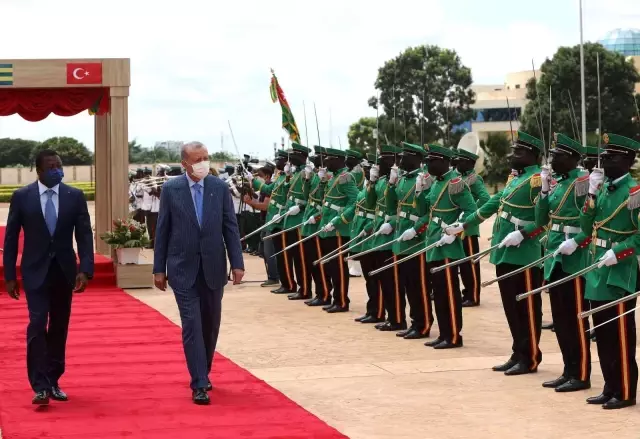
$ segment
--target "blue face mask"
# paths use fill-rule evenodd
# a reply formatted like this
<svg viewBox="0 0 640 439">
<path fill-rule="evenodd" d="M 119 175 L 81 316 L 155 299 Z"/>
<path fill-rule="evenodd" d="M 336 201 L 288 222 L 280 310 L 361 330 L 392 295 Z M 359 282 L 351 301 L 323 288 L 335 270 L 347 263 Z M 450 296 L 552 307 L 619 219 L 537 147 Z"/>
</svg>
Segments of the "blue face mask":
<svg viewBox="0 0 640 439">
<path fill-rule="evenodd" d="M 52 188 L 57 185 L 61 182 L 64 176 L 63 170 L 59 168 L 49 169 L 43 174 L 42 181 L 48 188 Z"/>
</svg>

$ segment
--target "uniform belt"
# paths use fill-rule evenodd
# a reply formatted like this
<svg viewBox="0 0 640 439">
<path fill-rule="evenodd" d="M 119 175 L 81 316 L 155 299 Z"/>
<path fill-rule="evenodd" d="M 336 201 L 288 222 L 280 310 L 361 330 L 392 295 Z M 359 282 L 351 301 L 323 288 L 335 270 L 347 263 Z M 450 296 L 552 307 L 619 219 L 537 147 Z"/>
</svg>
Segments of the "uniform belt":
<svg viewBox="0 0 640 439">
<path fill-rule="evenodd" d="M 560 231 L 566 234 L 577 234 L 581 232 L 581 228 L 580 227 L 568 226 L 563 226 L 560 224 L 552 224 L 551 229 L 553 231 L 559 232 Z"/>
<path fill-rule="evenodd" d="M 399 215 L 400 217 L 408 219 L 414 222 L 416 222 L 421 218 L 417 216 L 410 214 L 407 212 L 401 211 Z"/>
<path fill-rule="evenodd" d="M 275 206 L 279 209 L 283 209 L 285 207 L 282 205 L 278 204 L 275 200 L 271 200 L 270 203 L 270 204 Z"/>
<path fill-rule="evenodd" d="M 395 216 L 386 215 L 385 212 L 381 211 L 379 211 L 378 210 L 377 215 L 383 218 L 385 222 L 388 222 L 396 218 L 395 217 Z"/>
<path fill-rule="evenodd" d="M 363 211 L 358 211 L 356 215 L 361 217 L 365 217 L 368 219 L 375 219 L 375 215 L 371 213 L 367 213 Z"/>
<path fill-rule="evenodd" d="M 432 221 L 437 224 L 440 225 L 441 228 L 444 229 L 450 226 L 447 224 L 438 217 L 434 217 L 433 219 L 432 217 Z"/>
<path fill-rule="evenodd" d="M 611 241 L 602 239 L 597 239 L 594 241 L 596 246 L 599 247 L 603 248 L 608 249 L 611 247 Z"/>
<path fill-rule="evenodd" d="M 534 223 L 534 221 L 521 220 L 506 212 L 500 212 L 500 217 L 507 220 L 518 227 L 523 227 Z"/>
<path fill-rule="evenodd" d="M 307 204 L 307 201 L 295 198 L 296 197 L 289 197 L 289 200 L 292 201 L 297 204 L 303 206 Z"/>
<path fill-rule="evenodd" d="M 337 212 L 341 212 L 343 209 L 343 207 L 332 204 L 328 202 L 326 202 L 325 201 L 324 206 L 329 208 Z"/>
</svg>

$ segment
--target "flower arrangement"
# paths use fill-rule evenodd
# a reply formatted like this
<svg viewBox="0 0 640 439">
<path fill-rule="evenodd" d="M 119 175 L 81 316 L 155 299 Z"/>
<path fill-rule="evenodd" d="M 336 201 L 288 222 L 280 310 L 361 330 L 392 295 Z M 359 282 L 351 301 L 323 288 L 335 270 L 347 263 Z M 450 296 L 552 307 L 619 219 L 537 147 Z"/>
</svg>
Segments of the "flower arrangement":
<svg viewBox="0 0 640 439">
<path fill-rule="evenodd" d="M 150 242 L 147 233 L 147 227 L 139 222 L 129 218 L 130 219 L 117 219 L 112 222 L 113 226 L 112 231 L 104 233 L 100 237 L 103 241 L 113 248 L 117 249 L 126 248 L 145 248 Z"/>
</svg>

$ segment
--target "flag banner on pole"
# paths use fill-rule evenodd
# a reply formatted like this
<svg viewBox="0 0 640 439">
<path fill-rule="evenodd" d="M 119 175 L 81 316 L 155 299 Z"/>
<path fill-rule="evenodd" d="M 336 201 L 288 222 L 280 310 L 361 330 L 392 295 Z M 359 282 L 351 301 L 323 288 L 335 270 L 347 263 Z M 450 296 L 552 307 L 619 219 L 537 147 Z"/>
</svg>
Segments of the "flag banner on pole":
<svg viewBox="0 0 640 439">
<path fill-rule="evenodd" d="M 282 111 L 282 128 L 289 133 L 290 140 L 300 143 L 300 138 L 299 131 L 289 105 L 279 84 L 277 78 L 272 69 L 272 75 L 270 89 L 271 98 L 274 103 L 279 101 Z"/>
</svg>

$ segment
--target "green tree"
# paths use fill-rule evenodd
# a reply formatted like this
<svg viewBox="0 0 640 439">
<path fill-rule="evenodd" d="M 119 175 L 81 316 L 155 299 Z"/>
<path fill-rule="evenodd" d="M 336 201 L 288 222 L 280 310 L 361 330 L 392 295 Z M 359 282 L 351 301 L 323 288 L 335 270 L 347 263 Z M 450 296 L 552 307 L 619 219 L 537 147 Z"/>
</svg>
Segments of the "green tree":
<svg viewBox="0 0 640 439">
<path fill-rule="evenodd" d="M 475 96 L 470 87 L 472 83 L 471 69 L 463 65 L 456 51 L 435 46 L 410 47 L 394 58 L 386 62 L 379 70 L 375 85 L 379 92 L 379 97 L 371 97 L 368 104 L 373 108 L 382 110 L 385 116 L 381 117 L 380 140 L 387 139 L 393 144 L 404 140 L 411 143 L 420 144 L 432 142 L 442 139 L 447 143 L 452 141 L 452 127 L 472 119 L 474 112 L 469 106 L 475 102 Z"/>
<path fill-rule="evenodd" d="M 581 111 L 580 46 L 559 48 L 551 60 L 547 59 L 540 68 L 541 73 L 537 82 L 532 78 L 527 84 L 527 99 L 531 99 L 523 112 L 521 130 L 549 141 L 549 92 L 551 88 L 551 113 L 552 131 L 564 133 L 577 139 L 581 137 L 582 124 Z M 640 125 L 633 123 L 632 119 L 637 114 L 633 97 L 635 84 L 640 81 L 640 75 L 636 70 L 631 61 L 627 61 L 623 55 L 609 51 L 599 44 L 587 43 L 584 47 L 585 70 L 586 118 L 588 141 L 594 141 L 589 134 L 593 135 L 598 128 L 598 105 L 597 54 L 599 54 L 602 128 L 602 132 L 611 132 L 632 138 L 640 136 Z M 540 125 L 544 133 L 540 136 Z M 574 111 L 576 119 L 571 118 Z M 573 100 L 573 110 L 570 109 Z"/>
<path fill-rule="evenodd" d="M 223 151 L 218 151 L 213 153 L 209 155 L 209 157 L 211 161 L 220 162 L 228 162 L 237 161 L 238 159 L 233 155 L 227 152 Z"/>
<path fill-rule="evenodd" d="M 50 149 L 56 151 L 62 159 L 63 165 L 69 166 L 78 165 L 89 165 L 93 163 L 93 155 L 84 144 L 73 138 L 67 137 L 53 137 L 39 144 L 33 149 L 32 154 L 33 160 L 39 151 L 45 149 Z"/>
<path fill-rule="evenodd" d="M 139 161 L 144 149 L 141 144 L 137 143 L 137 138 L 128 142 L 129 160 L 130 163 L 143 163 Z"/>
<path fill-rule="evenodd" d="M 481 140 L 480 145 L 485 152 L 484 167 L 485 165 L 484 179 L 487 184 L 492 185 L 497 191 L 498 185 L 505 182 L 511 170 L 510 162 L 507 155 L 510 154 L 511 140 L 505 133 L 489 133 L 486 142 Z"/>
<path fill-rule="evenodd" d="M 39 142 L 31 140 L 22 139 L 18 138 L 14 139 L 6 138 L 2 138 L 0 141 L 0 167 L 14 167 L 18 165 L 25 166 L 30 166 L 32 163 L 33 154 L 34 149 L 38 146 Z"/>
</svg>

